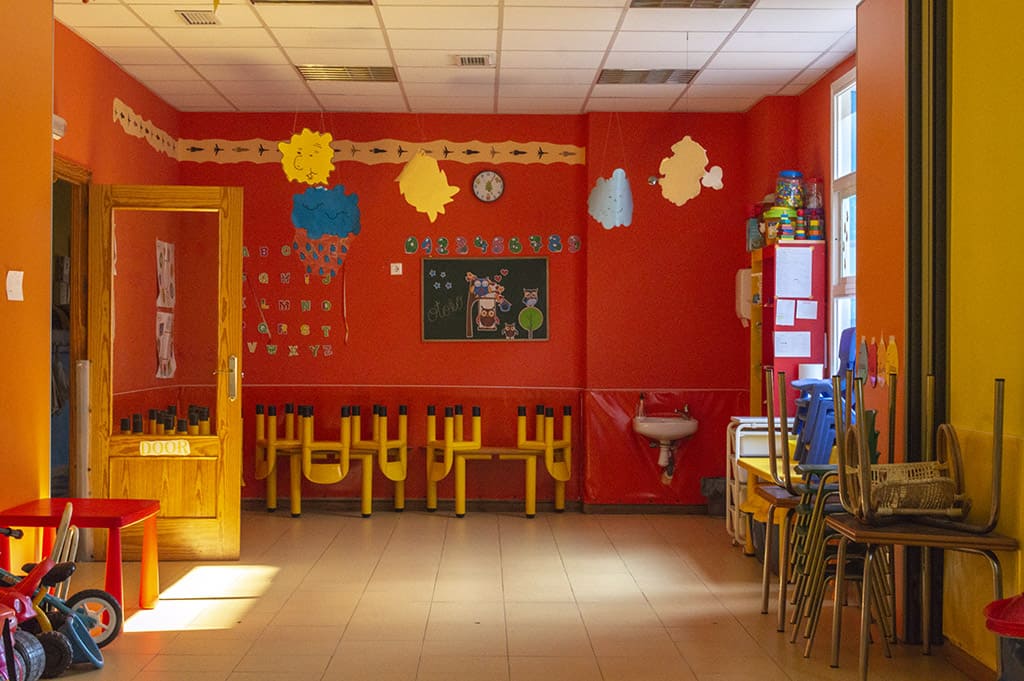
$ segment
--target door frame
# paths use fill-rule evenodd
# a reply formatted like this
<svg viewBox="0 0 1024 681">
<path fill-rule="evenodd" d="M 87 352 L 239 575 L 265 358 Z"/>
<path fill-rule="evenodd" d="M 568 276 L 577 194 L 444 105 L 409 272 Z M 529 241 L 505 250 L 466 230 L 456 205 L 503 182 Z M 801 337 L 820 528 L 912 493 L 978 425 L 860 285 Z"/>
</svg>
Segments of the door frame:
<svg viewBox="0 0 1024 681">
<path fill-rule="evenodd" d="M 240 386 L 241 369 L 242 229 L 242 187 L 111 185 L 92 184 L 89 192 L 89 276 L 88 355 L 92 364 L 90 383 L 91 420 L 90 481 L 93 497 L 110 497 L 111 453 L 123 456 L 134 447 L 135 456 L 145 435 L 124 443 L 126 436 L 114 436 L 112 380 L 113 344 L 113 211 L 122 210 L 217 213 L 219 229 L 217 366 L 212 368 L 217 390 L 215 417 L 212 431 L 216 438 L 205 437 L 204 443 L 219 439 L 216 490 L 204 489 L 203 493 L 216 495 L 216 516 L 212 518 L 165 517 L 159 527 L 162 556 L 178 559 L 237 559 L 240 547 L 241 457 L 242 436 Z"/>
<path fill-rule="evenodd" d="M 70 291 L 70 379 L 69 478 L 69 489 L 71 497 L 84 496 L 88 490 L 79 489 L 79 465 L 84 463 L 77 455 L 83 436 L 83 427 L 78 418 L 78 392 L 82 387 L 78 385 L 77 362 L 87 359 L 88 319 L 87 282 L 88 264 L 88 189 L 92 174 L 90 170 L 54 153 L 53 160 L 53 182 L 64 181 L 70 185 L 70 234 L 71 238 Z"/>
</svg>

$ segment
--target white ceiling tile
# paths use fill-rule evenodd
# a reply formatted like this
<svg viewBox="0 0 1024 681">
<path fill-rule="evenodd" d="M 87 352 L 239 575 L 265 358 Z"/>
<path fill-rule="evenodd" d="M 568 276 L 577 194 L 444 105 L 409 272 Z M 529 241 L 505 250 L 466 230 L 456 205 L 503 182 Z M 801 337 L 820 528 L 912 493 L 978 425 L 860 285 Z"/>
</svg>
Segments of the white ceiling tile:
<svg viewBox="0 0 1024 681">
<path fill-rule="evenodd" d="M 608 46 L 614 34 L 609 31 L 529 31 L 507 30 L 502 32 L 502 48 L 510 50 L 541 50 L 582 51 L 605 50 Z"/>
<path fill-rule="evenodd" d="M 831 48 L 844 34 L 839 32 L 806 33 L 796 32 L 737 32 L 722 47 L 723 51 L 766 52 L 820 52 Z"/>
<path fill-rule="evenodd" d="M 150 26 L 171 27 L 184 27 L 189 26 L 174 10 L 197 11 L 211 11 L 212 7 L 209 1 L 197 2 L 193 1 L 183 1 L 167 5 L 134 4 L 133 8 L 137 15 Z M 230 27 L 258 27 L 263 25 L 251 5 L 226 5 L 222 4 L 214 14 L 219 26 Z"/>
<path fill-rule="evenodd" d="M 781 86 L 773 85 L 709 85 L 691 84 L 686 91 L 686 97 L 713 98 L 743 98 L 747 99 L 758 98 L 775 94 L 779 92 Z"/>
<path fill-rule="evenodd" d="M 586 111 L 618 111 L 622 112 L 635 111 L 665 111 L 675 100 L 669 99 L 627 98 L 623 97 L 607 98 L 592 97 L 587 100 Z"/>
<path fill-rule="evenodd" d="M 492 68 L 462 68 L 453 66 L 445 68 L 415 67 L 403 67 L 399 69 L 399 79 L 405 83 L 448 83 L 479 84 L 483 83 L 494 84 L 496 77 L 496 70 Z"/>
<path fill-rule="evenodd" d="M 856 23 L 856 9 L 753 9 L 742 23 L 740 31 L 837 31 L 844 32 L 854 27 Z"/>
<path fill-rule="evenodd" d="M 447 50 L 453 53 L 463 50 L 496 50 L 498 35 L 497 31 L 487 30 L 424 30 L 401 29 L 386 31 L 392 48 L 397 50 L 408 49 L 436 49 Z"/>
<path fill-rule="evenodd" d="M 156 32 L 173 47 L 276 47 L 272 36 L 265 30 L 261 28 L 229 28 L 213 26 L 198 26 L 185 28 L 155 28 Z"/>
<path fill-rule="evenodd" d="M 121 47 L 116 48 L 107 48 L 104 53 L 119 65 L 134 64 L 181 64 L 185 63 L 180 56 L 169 47 Z"/>
<path fill-rule="evenodd" d="M 562 67 L 571 69 L 576 68 L 590 68 L 595 69 L 599 67 L 605 55 L 604 51 L 594 51 L 558 52 L 553 50 L 549 51 L 531 51 L 503 50 L 501 57 L 501 66 L 516 68 L 552 68 Z"/>
<path fill-rule="evenodd" d="M 733 112 L 740 113 L 749 110 L 757 101 L 756 99 L 738 98 L 722 98 L 718 99 L 708 98 L 690 98 L 684 97 L 672 107 L 672 111 L 689 112 Z"/>
<path fill-rule="evenodd" d="M 381 7 L 381 15 L 385 25 L 392 29 L 449 29 L 455 27 L 462 29 L 497 29 L 499 25 L 499 13 L 497 7 L 424 7 L 404 6 L 395 8 Z"/>
<path fill-rule="evenodd" d="M 394 57 L 394 64 L 400 68 L 407 67 L 442 68 L 454 66 L 457 60 L 455 53 L 443 50 L 425 50 L 395 50 L 391 53 Z M 484 54 L 495 55 L 494 51 L 484 51 L 475 51 L 475 54 Z M 385 52 L 386 59 L 390 56 Z"/>
<path fill-rule="evenodd" d="M 438 6 L 498 6 L 499 0 L 415 0 L 415 5 Z M 409 5 L 411 0 L 374 0 L 374 4 L 381 6 Z M 510 4 L 506 0 L 505 4 Z"/>
<path fill-rule="evenodd" d="M 145 24 L 127 8 L 121 5 L 86 4 L 80 2 L 72 5 L 54 5 L 54 18 L 67 25 L 79 27 L 93 26 L 116 27 L 138 27 Z"/>
<path fill-rule="evenodd" d="M 826 52 L 813 62 L 813 67 L 817 69 L 831 69 L 843 62 L 851 54 L 840 52 Z"/>
<path fill-rule="evenodd" d="M 648 32 L 631 31 L 619 33 L 614 41 L 613 48 L 617 51 L 664 51 L 682 53 L 691 51 L 696 52 L 712 52 L 718 49 L 727 38 L 729 33 L 705 32 L 687 32 L 679 33 L 663 31 L 652 31 Z"/>
<path fill-rule="evenodd" d="M 113 47 L 166 47 L 166 43 L 150 28 L 122 28 L 100 27 L 75 27 L 74 31 L 87 41 L 100 48 Z"/>
<path fill-rule="evenodd" d="M 275 80 L 301 80 L 294 66 L 283 64 L 272 65 L 262 64 L 238 64 L 216 65 L 204 64 L 196 66 L 197 71 L 205 78 L 212 81 L 219 80 L 258 80 L 262 81 Z"/>
<path fill-rule="evenodd" d="M 222 97 L 215 93 L 210 94 L 187 94 L 169 95 L 160 97 L 170 105 L 180 110 L 199 111 L 234 111 L 235 107 Z"/>
<path fill-rule="evenodd" d="M 563 68 L 531 69 L 509 68 L 503 67 L 499 73 L 499 78 L 502 85 L 535 83 L 533 84 L 590 84 L 594 82 L 596 75 L 596 69 L 571 69 Z"/>
<path fill-rule="evenodd" d="M 563 115 L 570 114 L 579 114 L 583 109 L 584 100 L 568 98 L 546 98 L 542 99 L 532 98 L 500 97 L 498 103 L 498 113 L 507 114 L 544 114 L 548 115 L 559 114 Z"/>
<path fill-rule="evenodd" d="M 288 62 L 283 52 L 279 49 L 241 48 L 227 47 L 223 48 L 209 47 L 197 47 L 193 48 L 181 48 L 179 51 L 186 60 L 196 65 L 205 64 L 287 64 Z"/>
<path fill-rule="evenodd" d="M 830 70 L 826 69 L 809 68 L 804 70 L 791 81 L 792 84 L 810 85 L 816 82 Z"/>
<path fill-rule="evenodd" d="M 794 69 L 753 69 L 749 70 L 729 69 L 703 69 L 694 80 L 695 83 L 706 84 L 766 84 L 785 85 L 801 72 Z"/>
<path fill-rule="evenodd" d="M 416 98 L 420 99 L 433 96 L 450 97 L 454 99 L 465 98 L 480 98 L 493 95 L 494 89 L 493 83 L 470 83 L 466 84 L 460 83 L 404 83 L 404 91 L 410 99 Z"/>
<path fill-rule="evenodd" d="M 636 31 L 732 31 L 747 12 L 742 9 L 681 9 L 641 8 L 639 9 L 630 9 L 622 26 L 623 30 Z"/>
<path fill-rule="evenodd" d="M 624 0 L 559 0 L 558 4 L 562 6 L 571 7 L 582 7 L 586 8 L 597 7 L 611 7 L 622 8 L 625 4 Z M 504 0 L 503 4 L 506 7 L 533 6 L 545 6 L 545 0 Z M 383 0 L 389 3 L 400 3 L 406 0 Z M 446 0 L 425 0 L 429 2 L 443 2 Z M 497 0 L 491 0 L 492 3 Z"/>
<path fill-rule="evenodd" d="M 378 29 L 328 28 L 279 28 L 272 31 L 273 35 L 283 47 L 350 49 L 386 49 L 387 44 L 382 31 Z"/>
<path fill-rule="evenodd" d="M 209 84 L 201 80 L 151 80 L 147 82 L 147 87 L 160 96 L 185 95 L 192 95 L 194 94 L 205 95 L 215 94 L 216 92 Z"/>
<path fill-rule="evenodd" d="M 651 98 L 670 99 L 681 95 L 686 85 L 676 84 L 657 84 L 653 85 L 637 84 L 596 84 L 593 90 L 592 96 L 607 98 L 620 97 L 632 99 Z"/>
<path fill-rule="evenodd" d="M 586 30 L 613 31 L 618 25 L 622 14 L 621 10 L 614 9 L 548 7 L 511 7 L 504 10 L 502 26 L 506 30 Z"/>
<path fill-rule="evenodd" d="M 758 9 L 807 9 L 809 4 L 807 0 L 760 0 L 757 4 Z M 814 8 L 825 9 L 854 9 L 861 0 L 813 0 L 813 4 Z"/>
<path fill-rule="evenodd" d="M 584 98 L 590 90 L 590 84 L 552 84 L 548 85 L 532 83 L 527 85 L 509 84 L 502 81 L 499 87 L 499 96 L 506 97 L 519 97 L 524 98 L 533 97 L 542 98 L 575 97 Z"/>
<path fill-rule="evenodd" d="M 128 73 L 141 82 L 149 84 L 156 81 L 202 81 L 203 79 L 191 65 L 123 65 L 122 68 Z"/>
<path fill-rule="evenodd" d="M 306 93 L 289 95 L 282 97 L 274 95 L 241 95 L 229 97 L 230 101 L 243 110 L 254 111 L 287 111 L 320 110 L 320 105 L 312 95 Z"/>
<path fill-rule="evenodd" d="M 256 7 L 256 11 L 270 28 L 293 27 L 312 27 L 379 28 L 379 23 L 375 9 L 369 6 L 295 5 L 278 5 L 262 4 Z"/>
<path fill-rule="evenodd" d="M 780 90 L 778 94 L 784 96 L 795 96 L 803 93 L 809 86 L 802 84 L 792 84 Z"/>
<path fill-rule="evenodd" d="M 687 53 L 673 52 L 629 52 L 617 51 L 609 54 L 604 66 L 605 68 L 626 69 L 700 69 L 706 64 L 712 53 L 708 52 L 691 52 Z"/>
<path fill-rule="evenodd" d="M 294 64 L 301 65 L 313 64 L 328 65 L 369 66 L 386 67 L 392 65 L 387 51 L 383 49 L 338 49 L 316 48 L 310 49 L 289 47 L 284 50 Z"/>
<path fill-rule="evenodd" d="M 399 83 L 381 82 L 353 82 L 331 81 L 310 81 L 307 86 L 318 96 L 338 96 L 342 95 L 351 96 L 399 97 L 403 96 Z"/>
<path fill-rule="evenodd" d="M 65 4 L 82 5 L 81 0 L 53 0 L 54 6 Z M 120 4 L 120 0 L 93 0 L 91 4 Z"/>
<path fill-rule="evenodd" d="M 812 52 L 720 52 L 708 62 L 708 68 L 723 69 L 801 69 L 809 65 L 818 55 Z"/>
<path fill-rule="evenodd" d="M 833 51 L 837 51 L 851 53 L 856 50 L 856 30 L 854 29 L 845 34 L 832 46 L 829 49 Z"/>
<path fill-rule="evenodd" d="M 310 90 L 303 81 L 298 80 L 292 81 L 270 81 L 248 80 L 240 81 L 232 80 L 230 81 L 209 81 L 212 87 L 227 96 L 232 97 L 239 95 L 288 95 L 309 93 Z"/>
<path fill-rule="evenodd" d="M 475 97 L 457 98 L 441 96 L 421 96 L 417 97 L 409 97 L 409 103 L 415 111 L 421 111 L 425 113 L 469 113 L 494 112 L 494 102 L 493 97 Z"/>
<path fill-rule="evenodd" d="M 361 111 L 379 113 L 405 113 L 409 111 L 408 107 L 404 98 L 400 96 L 396 97 L 355 96 L 349 95 L 319 95 L 318 98 L 324 108 L 330 111 Z"/>
</svg>

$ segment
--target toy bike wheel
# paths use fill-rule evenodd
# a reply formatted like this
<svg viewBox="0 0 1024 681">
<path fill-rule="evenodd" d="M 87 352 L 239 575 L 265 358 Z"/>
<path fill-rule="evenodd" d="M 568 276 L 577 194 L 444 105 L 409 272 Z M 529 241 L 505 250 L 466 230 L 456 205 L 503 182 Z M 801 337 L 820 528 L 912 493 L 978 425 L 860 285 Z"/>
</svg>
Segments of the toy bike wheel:
<svg viewBox="0 0 1024 681">
<path fill-rule="evenodd" d="M 24 673 L 24 681 L 38 681 L 43 674 L 46 663 L 46 654 L 42 644 L 34 635 L 18 629 L 14 634 L 14 651 L 20 655 L 25 668 Z"/>
<path fill-rule="evenodd" d="M 113 641 L 120 633 L 123 621 L 123 612 L 121 606 L 116 599 L 107 592 L 99 589 L 87 589 L 71 595 L 66 602 L 67 607 L 78 613 L 86 625 L 90 636 L 97 646 L 101 648 Z"/>
<path fill-rule="evenodd" d="M 60 632 L 69 639 L 72 649 L 72 663 L 89 663 L 98 669 L 102 668 L 104 663 L 102 653 L 89 634 L 88 628 L 80 615 L 76 614 L 69 617 Z"/>
<path fill-rule="evenodd" d="M 54 678 L 61 675 L 70 668 L 73 660 L 73 653 L 71 644 L 65 635 L 57 631 L 50 631 L 39 634 L 37 638 L 45 651 L 45 667 L 42 673 L 42 678 Z"/>
</svg>

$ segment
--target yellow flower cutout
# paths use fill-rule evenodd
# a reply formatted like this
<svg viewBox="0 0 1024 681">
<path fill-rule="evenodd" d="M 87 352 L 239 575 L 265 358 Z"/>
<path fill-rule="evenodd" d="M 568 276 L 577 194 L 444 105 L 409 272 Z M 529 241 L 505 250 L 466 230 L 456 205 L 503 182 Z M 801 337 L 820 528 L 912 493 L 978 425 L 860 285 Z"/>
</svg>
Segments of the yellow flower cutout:
<svg viewBox="0 0 1024 681">
<path fill-rule="evenodd" d="M 409 160 L 396 179 L 399 184 L 400 191 L 408 203 L 419 211 L 427 214 L 431 224 L 435 221 L 438 213 L 445 214 L 444 206 L 453 201 L 453 197 L 460 188 L 448 185 L 446 173 L 440 169 L 437 160 L 428 156 L 421 150 Z"/>
<path fill-rule="evenodd" d="M 317 133 L 304 128 L 301 134 L 292 135 L 290 142 L 279 142 L 278 147 L 282 154 L 282 166 L 289 181 L 303 182 L 312 185 L 326 184 L 328 177 L 334 168 L 333 163 L 334 151 L 331 147 L 332 137 L 331 133 Z"/>
</svg>

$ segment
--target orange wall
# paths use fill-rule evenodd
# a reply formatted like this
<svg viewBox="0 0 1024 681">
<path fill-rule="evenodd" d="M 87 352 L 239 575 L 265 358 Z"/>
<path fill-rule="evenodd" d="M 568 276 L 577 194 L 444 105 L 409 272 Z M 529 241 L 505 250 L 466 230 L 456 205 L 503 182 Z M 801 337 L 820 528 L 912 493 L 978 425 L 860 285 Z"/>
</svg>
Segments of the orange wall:
<svg viewBox="0 0 1024 681">
<path fill-rule="evenodd" d="M 5 227 L 0 238 L 0 277 L 13 270 L 24 272 L 24 302 L 14 302 L 0 297 L 0 309 L 6 331 L 0 344 L 0 366 L 4 366 L 0 395 L 0 413 L 4 414 L 5 432 L 0 507 L 5 507 L 47 494 L 49 488 L 50 408 L 50 299 L 51 295 L 50 252 L 52 171 L 51 134 L 52 6 L 49 2 L 0 3 L 0 60 L 5 65 L 0 75 L 0 89 L 4 94 L 4 105 L 0 109 L 0 135 L 5 141 L 4 161 L 0 166 L 0 180 L 8 192 L 4 208 Z"/>
<path fill-rule="evenodd" d="M 866 0 L 858 6 L 858 25 L 872 28 L 858 33 L 857 58 L 858 135 L 857 222 L 858 236 L 857 317 L 858 339 L 894 335 L 899 349 L 901 368 L 906 366 L 905 276 L 906 248 L 905 238 L 906 156 L 906 84 L 904 3 L 891 0 Z M 887 453 L 888 387 L 866 387 L 865 402 L 869 408 L 878 410 L 879 446 L 884 457 Z M 895 443 L 902 442 L 905 425 L 904 411 L 897 408 Z M 905 404 L 905 386 L 899 382 L 896 405 Z"/>
</svg>

